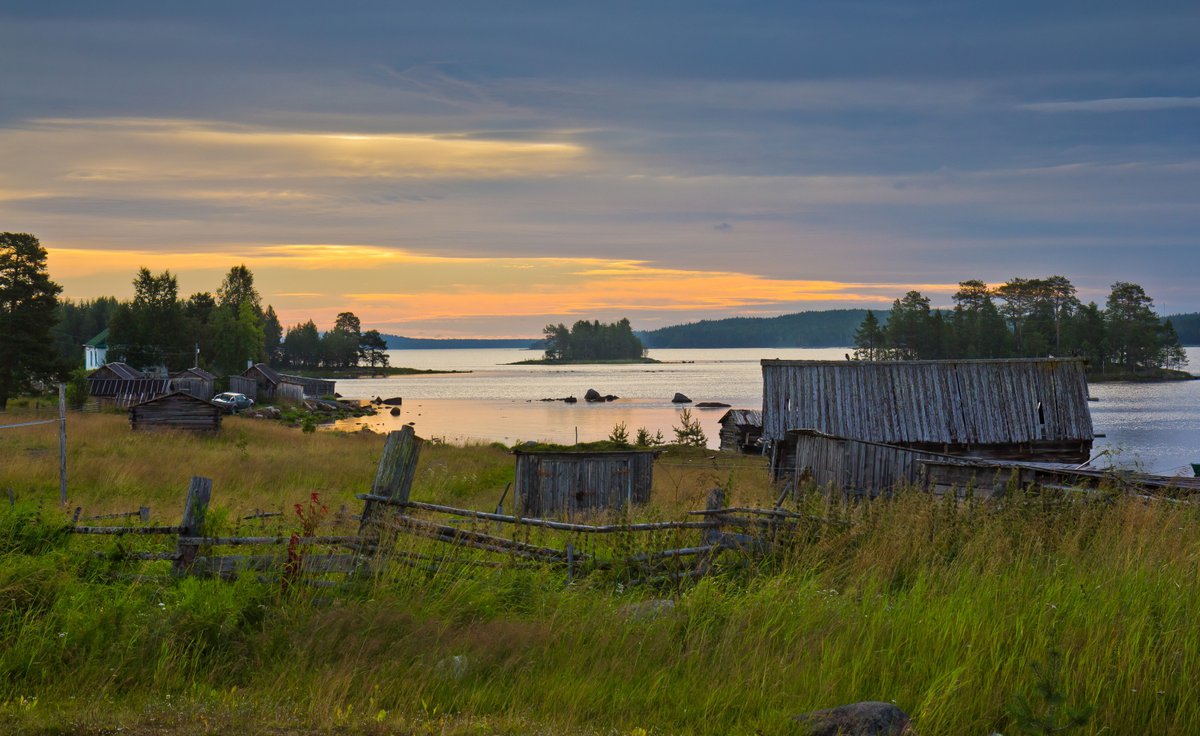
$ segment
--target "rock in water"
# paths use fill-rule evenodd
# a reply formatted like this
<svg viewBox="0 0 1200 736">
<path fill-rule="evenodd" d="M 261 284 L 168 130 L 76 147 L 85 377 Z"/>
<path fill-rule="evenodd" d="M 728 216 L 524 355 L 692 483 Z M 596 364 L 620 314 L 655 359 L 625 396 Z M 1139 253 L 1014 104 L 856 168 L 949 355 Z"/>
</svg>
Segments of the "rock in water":
<svg viewBox="0 0 1200 736">
<path fill-rule="evenodd" d="M 728 408 L 732 406 L 726 403 L 720 402 L 706 401 L 708 402 L 701 402 L 694 404 L 698 408 Z"/>
<path fill-rule="evenodd" d="M 381 404 L 392 406 L 398 406 L 402 405 L 402 397 L 390 397 L 382 400 Z"/>
<path fill-rule="evenodd" d="M 793 720 L 805 728 L 800 732 L 811 736 L 912 736 L 909 715 L 892 703 L 866 701 L 794 716 Z"/>
<path fill-rule="evenodd" d="M 603 396 L 599 392 L 594 389 L 589 388 L 584 396 L 584 400 L 588 402 L 594 402 L 603 401 Z"/>
<path fill-rule="evenodd" d="M 678 404 L 685 403 L 690 403 L 693 401 L 684 394 L 676 392 L 674 396 L 671 401 Z"/>
<path fill-rule="evenodd" d="M 390 411 L 390 415 L 393 416 L 398 416 L 401 414 L 401 410 L 397 407 L 393 407 Z"/>
</svg>

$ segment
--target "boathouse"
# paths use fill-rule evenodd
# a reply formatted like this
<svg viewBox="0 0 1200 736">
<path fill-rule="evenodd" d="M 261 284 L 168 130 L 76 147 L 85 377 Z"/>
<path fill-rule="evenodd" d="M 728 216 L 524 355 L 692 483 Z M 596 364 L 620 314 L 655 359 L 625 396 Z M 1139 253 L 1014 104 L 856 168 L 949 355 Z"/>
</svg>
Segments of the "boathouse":
<svg viewBox="0 0 1200 736">
<path fill-rule="evenodd" d="M 181 390 L 132 405 L 129 410 L 131 428 L 135 430 L 158 429 L 172 429 L 214 432 L 220 428 L 222 417 L 221 409 L 207 400 L 197 398 Z"/>
<path fill-rule="evenodd" d="M 988 459 L 1078 463 L 1088 460 L 1093 438 L 1083 361 L 1072 359 L 1009 359 L 1003 360 L 887 361 L 762 361 L 764 388 L 763 421 L 764 441 L 769 442 L 773 473 L 777 480 L 819 460 L 796 453 L 807 452 L 828 440 L 803 442 L 792 430 L 813 430 L 828 437 L 884 445 L 942 455 Z M 844 454 L 838 462 L 856 464 L 855 455 Z"/>
<path fill-rule="evenodd" d="M 652 450 L 574 451 L 567 450 L 545 451 L 531 449 L 514 451 L 516 458 L 515 485 L 515 507 L 521 516 L 538 517 L 549 515 L 563 515 L 569 518 L 578 512 L 619 509 L 649 501 L 651 492 L 653 459 L 656 453 Z"/>
<path fill-rule="evenodd" d="M 740 409 L 731 409 L 723 415 L 719 421 L 721 428 L 719 434 L 720 443 L 719 447 L 722 451 L 752 454 L 762 454 L 761 440 L 763 431 L 762 412 L 758 410 Z"/>
</svg>

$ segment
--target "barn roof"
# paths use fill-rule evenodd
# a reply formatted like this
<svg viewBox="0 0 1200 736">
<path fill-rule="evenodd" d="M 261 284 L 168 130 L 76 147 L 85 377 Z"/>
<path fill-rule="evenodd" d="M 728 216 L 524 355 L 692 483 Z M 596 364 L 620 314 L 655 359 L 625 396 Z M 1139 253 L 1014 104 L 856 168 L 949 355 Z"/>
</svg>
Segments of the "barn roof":
<svg viewBox="0 0 1200 736">
<path fill-rule="evenodd" d="M 162 402 L 166 400 L 174 400 L 179 399 L 205 406 L 210 407 L 218 413 L 221 413 L 221 408 L 209 401 L 195 397 L 183 391 L 176 390 L 170 393 L 157 396 L 144 400 L 131 406 L 130 409 L 143 406 L 151 405 Z"/>
<path fill-rule="evenodd" d="M 209 381 L 215 380 L 215 375 L 199 367 L 193 367 L 173 373 L 171 378 L 181 378 L 190 376 Z"/>
<path fill-rule="evenodd" d="M 1090 441 L 1093 436 L 1083 361 L 1072 359 L 1009 359 L 1001 360 L 891 361 L 762 361 L 764 385 L 764 435 L 771 440 L 782 439 L 789 429 L 813 429 L 842 437 L 886 443 L 1015 444 L 1042 441 Z"/>
<path fill-rule="evenodd" d="M 123 380 L 137 380 L 147 378 L 144 374 L 125 363 L 121 362 L 111 362 L 105 364 L 89 375 L 89 379 L 106 379 L 113 378 Z"/>
<path fill-rule="evenodd" d="M 272 384 L 278 384 L 283 380 L 280 374 L 268 365 L 264 363 L 256 363 L 241 374 L 247 377 L 253 377 L 253 373 L 258 372 Z"/>
<path fill-rule="evenodd" d="M 738 426 L 754 426 L 761 427 L 763 422 L 762 417 L 762 413 L 760 410 L 744 409 L 731 409 L 723 415 L 719 421 L 720 424 L 725 425 L 728 421 Z"/>
</svg>

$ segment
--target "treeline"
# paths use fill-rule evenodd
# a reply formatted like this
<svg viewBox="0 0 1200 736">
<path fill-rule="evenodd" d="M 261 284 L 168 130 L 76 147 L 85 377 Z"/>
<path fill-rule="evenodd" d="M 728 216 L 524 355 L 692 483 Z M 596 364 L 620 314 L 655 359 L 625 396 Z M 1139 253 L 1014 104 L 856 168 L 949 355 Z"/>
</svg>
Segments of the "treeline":
<svg viewBox="0 0 1200 736">
<path fill-rule="evenodd" d="M 1154 313 L 1153 302 L 1141 286 L 1127 282 L 1115 282 L 1103 309 L 1094 302 L 1081 303 L 1071 282 L 1063 276 L 1040 279 L 1015 278 L 994 289 L 979 280 L 962 281 L 953 297 L 953 311 L 931 310 L 929 299 L 916 290 L 895 301 L 884 323 L 869 311 L 854 335 L 855 357 L 864 360 L 1073 356 L 1086 358 L 1093 373 L 1141 374 L 1162 369 L 1177 369 L 1186 364 L 1186 357 L 1172 323 Z"/>
<path fill-rule="evenodd" d="M 50 330 L 54 345 L 64 365 L 77 366 L 83 362 L 83 344 L 107 328 L 108 362 L 121 361 L 140 369 L 164 368 L 172 372 L 197 365 L 221 374 L 241 373 L 249 362 L 265 362 L 275 366 L 347 368 L 365 364 L 375 367 L 387 367 L 386 342 L 376 329 L 363 332 L 358 318 L 349 311 L 338 315 L 333 329 L 321 334 L 312 321 L 292 327 L 285 332 L 271 304 L 264 309 L 251 272 L 244 264 L 231 268 L 215 292 L 197 292 L 186 299 L 180 298 L 176 276 L 167 271 L 155 275 L 143 266 L 133 278 L 134 299 L 124 302 L 108 297 L 83 302 L 59 301 L 57 309 L 58 323 Z"/>
<path fill-rule="evenodd" d="M 645 351 L 643 343 L 633 332 L 628 318 L 614 323 L 604 325 L 598 321 L 578 321 L 569 329 L 563 324 L 549 324 L 544 329 L 544 359 L 550 361 L 633 360 L 643 358 Z"/>
<path fill-rule="evenodd" d="M 842 347 L 851 344 L 855 330 L 865 317 L 866 309 L 845 309 L 841 310 L 811 311 L 764 318 L 742 317 L 703 321 L 666 327 L 639 334 L 649 348 L 775 348 L 798 347 Z"/>
<path fill-rule="evenodd" d="M 1182 344 L 1195 346 L 1200 345 L 1200 313 L 1189 313 L 1185 314 L 1179 314 L 1169 317 L 1179 337 Z"/>
</svg>

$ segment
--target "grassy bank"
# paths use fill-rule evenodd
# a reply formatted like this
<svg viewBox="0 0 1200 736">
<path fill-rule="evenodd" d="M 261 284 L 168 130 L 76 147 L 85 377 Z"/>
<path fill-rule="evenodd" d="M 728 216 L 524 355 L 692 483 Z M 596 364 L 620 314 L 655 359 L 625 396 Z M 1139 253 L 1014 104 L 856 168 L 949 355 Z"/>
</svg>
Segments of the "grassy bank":
<svg viewBox="0 0 1200 736">
<path fill-rule="evenodd" d="M 14 486 L 21 503 L 0 508 L 0 717 L 15 731 L 162 733 L 292 732 L 476 734 L 789 733 L 789 714 L 864 699 L 894 700 L 913 716 L 922 735 L 1022 732 L 1009 706 L 1026 696 L 1035 712 L 1049 709 L 1036 687 L 1051 682 L 1069 703 L 1095 707 L 1082 733 L 1197 733 L 1200 719 L 1193 674 L 1200 666 L 1200 636 L 1193 619 L 1200 606 L 1200 513 L 1192 506 L 1021 494 L 999 505 L 949 504 L 912 493 L 887 503 L 827 507 L 817 496 L 805 501 L 806 509 L 826 519 L 776 557 L 680 587 L 629 587 L 612 575 L 595 574 L 567 584 L 560 570 L 543 567 L 398 566 L 343 590 L 281 590 L 246 577 L 236 583 L 154 576 L 156 562 L 136 568 L 153 576 L 138 580 L 113 577 L 126 569 L 93 556 L 87 540 L 57 536 L 55 434 L 40 427 L 0 434 L 0 486 Z M 368 486 L 383 442 L 371 435 L 310 434 L 235 416 L 215 438 L 130 433 L 120 415 L 84 415 L 70 425 L 72 502 L 97 513 L 151 503 L 156 521 L 172 522 L 189 475 L 213 476 L 215 515 L 226 520 L 253 508 L 289 508 L 315 490 L 335 508 Z M 772 495 L 760 460 L 671 448 L 655 467 L 655 503 L 643 515 L 669 519 L 698 506 L 713 483 L 730 487 L 734 503 L 765 504 Z M 413 498 L 491 509 L 512 476 L 512 458 L 500 447 L 430 445 L 422 453 Z M 1060 654 L 1061 670 L 1048 679 L 1034 672 Z M 632 606 L 650 599 L 671 600 L 653 613 Z"/>
</svg>

